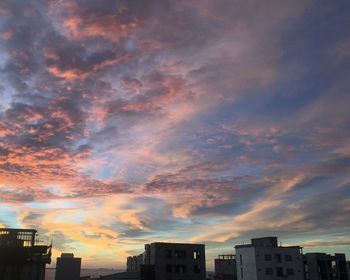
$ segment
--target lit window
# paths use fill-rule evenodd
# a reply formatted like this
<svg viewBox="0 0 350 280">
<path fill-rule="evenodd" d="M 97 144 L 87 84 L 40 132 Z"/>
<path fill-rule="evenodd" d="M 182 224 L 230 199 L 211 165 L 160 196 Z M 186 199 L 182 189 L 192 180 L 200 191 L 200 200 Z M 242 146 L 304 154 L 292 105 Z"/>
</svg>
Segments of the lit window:
<svg viewBox="0 0 350 280">
<path fill-rule="evenodd" d="M 196 259 L 200 259 L 200 251 L 194 251 L 193 254 L 193 258 Z"/>
</svg>

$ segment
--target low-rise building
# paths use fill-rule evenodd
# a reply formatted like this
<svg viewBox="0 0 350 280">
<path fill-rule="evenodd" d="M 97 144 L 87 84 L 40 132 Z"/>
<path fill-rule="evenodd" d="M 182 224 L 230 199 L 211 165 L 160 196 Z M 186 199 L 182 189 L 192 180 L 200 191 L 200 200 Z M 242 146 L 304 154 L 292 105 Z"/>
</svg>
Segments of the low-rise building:
<svg viewBox="0 0 350 280">
<path fill-rule="evenodd" d="M 322 253 L 308 253 L 304 255 L 305 275 L 305 280 L 348 280 L 348 275 L 346 259 L 345 254 L 336 254 L 333 256 L 328 254 Z"/>
<path fill-rule="evenodd" d="M 205 245 L 201 244 L 168 243 L 155 242 L 157 243 L 146 244 L 144 253 L 135 257 L 129 257 L 127 261 L 127 270 L 130 272 L 139 272 L 141 279 L 146 280 L 206 280 L 205 251 Z"/>
<path fill-rule="evenodd" d="M 252 239 L 250 244 L 235 246 L 236 252 L 237 280 L 260 280 L 283 279 L 303 280 L 304 276 L 303 261 L 302 248 L 298 246 L 279 246 L 277 237 L 266 237 L 260 238 Z"/>
<path fill-rule="evenodd" d="M 219 255 L 215 260 L 215 280 L 237 280 L 236 263 L 235 255 L 230 254 L 228 255 Z"/>
</svg>

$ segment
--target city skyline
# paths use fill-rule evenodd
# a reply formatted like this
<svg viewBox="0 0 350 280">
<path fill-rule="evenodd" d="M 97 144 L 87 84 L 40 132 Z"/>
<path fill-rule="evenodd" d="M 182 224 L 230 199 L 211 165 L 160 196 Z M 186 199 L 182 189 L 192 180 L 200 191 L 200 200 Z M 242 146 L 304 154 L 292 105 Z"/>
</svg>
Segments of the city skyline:
<svg viewBox="0 0 350 280">
<path fill-rule="evenodd" d="M 144 244 L 158 241 L 205 243 L 209 271 L 213 266 L 213 259 L 220 254 L 232 254 L 234 246 L 260 236 L 279 236 L 284 245 L 301 245 L 305 252 L 344 252 L 350 258 L 350 93 L 350 1 L 246 1 L 218 0 L 214 1 L 126 0 L 2 0 L 0 4 L 0 227 L 36 228 L 45 241 L 54 240 L 53 259 L 65 252 L 72 252 L 83 259 L 83 267 L 125 268 L 126 257 L 141 251 Z"/>
</svg>

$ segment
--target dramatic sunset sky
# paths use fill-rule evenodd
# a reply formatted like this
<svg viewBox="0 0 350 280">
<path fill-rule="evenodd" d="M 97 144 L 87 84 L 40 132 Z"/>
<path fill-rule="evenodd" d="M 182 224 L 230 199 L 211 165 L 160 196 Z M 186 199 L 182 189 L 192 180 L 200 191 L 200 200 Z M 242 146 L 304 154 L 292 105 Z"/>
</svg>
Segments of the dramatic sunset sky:
<svg viewBox="0 0 350 280">
<path fill-rule="evenodd" d="M 84 267 L 111 267 L 124 268 L 126 256 L 143 252 L 143 244 L 156 241 L 191 242 L 206 243 L 209 269 L 218 253 L 233 253 L 233 246 L 257 237 L 275 235 L 285 244 L 301 245 L 308 251 L 343 252 L 350 256 L 350 1 L 249 0 L 0 0 L 0 226 L 38 229 L 42 241 L 54 240 L 54 257 L 63 252 L 72 252 L 82 257 Z"/>
</svg>

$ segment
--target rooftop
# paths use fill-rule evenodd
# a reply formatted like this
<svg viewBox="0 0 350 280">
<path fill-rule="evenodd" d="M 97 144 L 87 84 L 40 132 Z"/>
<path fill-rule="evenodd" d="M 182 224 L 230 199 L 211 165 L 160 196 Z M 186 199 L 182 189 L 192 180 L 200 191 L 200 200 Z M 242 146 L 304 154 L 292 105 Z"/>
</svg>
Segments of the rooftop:
<svg viewBox="0 0 350 280">
<path fill-rule="evenodd" d="M 248 244 L 236 245 L 235 248 L 255 247 L 261 247 L 280 248 L 302 248 L 299 246 L 286 246 L 278 245 L 278 238 L 276 237 L 271 237 L 271 236 L 269 237 L 255 238 L 251 239 L 251 244 Z"/>
</svg>

